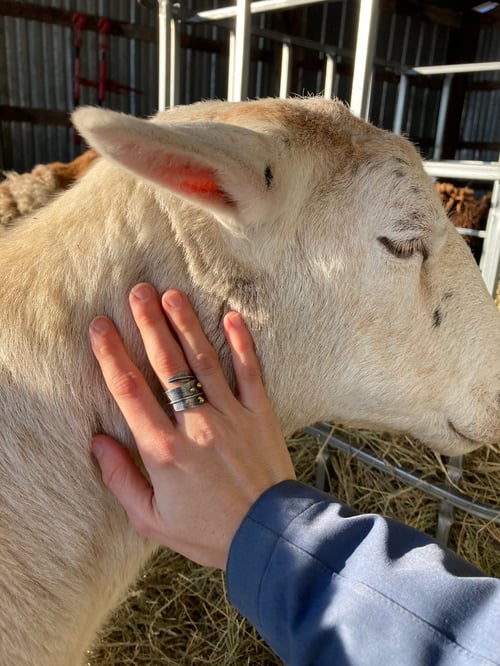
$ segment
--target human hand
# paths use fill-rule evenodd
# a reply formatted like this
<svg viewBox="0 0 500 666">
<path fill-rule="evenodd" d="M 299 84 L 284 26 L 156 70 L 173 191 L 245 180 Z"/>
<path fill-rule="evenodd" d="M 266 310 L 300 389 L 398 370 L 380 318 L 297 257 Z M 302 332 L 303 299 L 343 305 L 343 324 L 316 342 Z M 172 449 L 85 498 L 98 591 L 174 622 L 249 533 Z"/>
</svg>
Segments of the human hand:
<svg viewBox="0 0 500 666">
<path fill-rule="evenodd" d="M 230 346 L 238 388 L 238 398 L 233 395 L 224 376 L 218 359 L 185 295 L 175 290 L 166 291 L 161 300 L 152 285 L 136 285 L 130 295 L 130 307 L 142 337 L 149 360 L 163 387 L 167 389 L 167 379 L 182 371 L 191 371 L 202 384 L 207 403 L 177 413 L 171 418 L 163 411 L 140 372 L 132 363 L 113 323 L 105 317 L 97 317 L 90 326 L 90 341 L 107 385 L 130 427 L 149 478 L 144 476 L 125 449 L 107 434 L 94 437 L 92 448 L 101 468 L 103 480 L 125 509 L 133 526 L 139 533 L 164 545 L 203 565 L 225 568 L 232 538 L 251 506 L 264 491 L 283 480 L 295 478 L 293 466 L 277 420 L 263 387 L 259 365 L 249 331 L 238 313 L 229 311 L 224 320 L 224 330 Z M 180 343 L 176 342 L 168 325 L 165 314 Z"/>
</svg>

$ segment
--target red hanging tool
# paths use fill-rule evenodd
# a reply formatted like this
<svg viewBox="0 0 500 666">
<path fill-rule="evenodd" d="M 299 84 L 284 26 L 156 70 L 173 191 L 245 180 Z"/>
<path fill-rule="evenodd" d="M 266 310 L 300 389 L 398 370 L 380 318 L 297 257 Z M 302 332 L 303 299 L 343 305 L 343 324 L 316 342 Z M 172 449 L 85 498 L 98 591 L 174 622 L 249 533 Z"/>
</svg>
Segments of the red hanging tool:
<svg viewBox="0 0 500 666">
<path fill-rule="evenodd" d="M 74 55 L 73 86 L 73 100 L 75 109 L 79 104 L 80 100 L 81 85 L 97 89 L 97 100 L 99 106 L 103 106 L 105 98 L 106 91 L 112 92 L 118 94 L 125 92 L 132 92 L 138 94 L 143 94 L 142 91 L 120 83 L 114 80 L 106 78 L 107 72 L 108 35 L 111 28 L 111 21 L 107 18 L 100 18 L 97 23 L 98 33 L 99 73 L 97 82 L 91 80 L 82 76 L 81 59 L 82 34 L 87 22 L 87 16 L 80 13 L 74 13 L 72 18 L 73 24 L 75 50 Z M 79 137 L 75 132 L 74 139 L 75 145 L 81 141 Z"/>
</svg>

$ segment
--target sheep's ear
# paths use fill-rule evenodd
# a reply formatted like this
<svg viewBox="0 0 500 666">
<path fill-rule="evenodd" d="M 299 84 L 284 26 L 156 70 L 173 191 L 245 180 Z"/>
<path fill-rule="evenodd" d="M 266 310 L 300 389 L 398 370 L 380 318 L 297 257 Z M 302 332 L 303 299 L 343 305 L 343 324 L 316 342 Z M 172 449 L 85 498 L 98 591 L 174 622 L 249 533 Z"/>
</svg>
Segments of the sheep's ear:
<svg viewBox="0 0 500 666">
<path fill-rule="evenodd" d="M 118 163 L 132 172 L 224 218 L 236 218 L 242 221 L 257 221 L 265 216 L 274 185 L 272 169 L 270 165 L 270 140 L 262 134 L 233 125 L 212 122 L 174 123 L 169 124 L 142 120 L 117 112 L 89 107 L 81 107 L 73 113 L 73 122 L 86 141 L 102 155 Z"/>
</svg>

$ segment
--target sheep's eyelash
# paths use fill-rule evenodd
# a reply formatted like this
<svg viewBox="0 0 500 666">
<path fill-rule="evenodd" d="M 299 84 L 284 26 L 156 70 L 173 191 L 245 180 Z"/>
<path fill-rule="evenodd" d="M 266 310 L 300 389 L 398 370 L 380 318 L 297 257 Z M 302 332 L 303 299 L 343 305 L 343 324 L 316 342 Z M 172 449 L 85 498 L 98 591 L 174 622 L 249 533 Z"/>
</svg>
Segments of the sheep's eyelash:
<svg viewBox="0 0 500 666">
<path fill-rule="evenodd" d="M 378 237 L 378 241 L 393 255 L 399 258 L 406 259 L 411 257 L 416 253 L 420 253 L 425 261 L 428 257 L 428 251 L 422 239 L 400 240 L 392 240 L 386 237 Z"/>
</svg>

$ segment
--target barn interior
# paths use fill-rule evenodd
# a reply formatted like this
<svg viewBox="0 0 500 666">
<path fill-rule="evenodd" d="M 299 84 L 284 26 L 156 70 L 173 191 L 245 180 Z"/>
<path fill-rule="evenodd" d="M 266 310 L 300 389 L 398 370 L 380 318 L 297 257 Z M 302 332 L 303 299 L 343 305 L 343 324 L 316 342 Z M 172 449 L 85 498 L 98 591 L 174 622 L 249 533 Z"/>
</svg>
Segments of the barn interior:
<svg viewBox="0 0 500 666">
<path fill-rule="evenodd" d="M 500 271 L 500 3 L 477 0 L 265 0 L 253 3 L 240 1 L 239 15 L 230 0 L 0 0 L 0 172 L 30 173 L 39 164 L 72 162 L 87 150 L 71 127 L 70 112 L 78 105 L 93 104 L 147 118 L 161 108 L 208 99 L 237 99 L 316 94 L 343 99 L 355 112 L 381 128 L 407 135 L 417 146 L 445 208 L 477 260 L 492 298 L 497 296 Z M 500 576 L 500 447 L 491 447 L 458 459 L 439 459 L 408 437 L 345 429 L 342 424 L 316 424 L 288 442 L 301 479 L 326 489 L 361 511 L 380 511 L 432 534 L 491 575 Z M 88 655 L 89 666 L 120 664 L 280 664 L 255 632 L 227 603 L 222 575 L 192 565 L 164 551 L 155 558 L 103 634 L 101 642 Z"/>
</svg>

